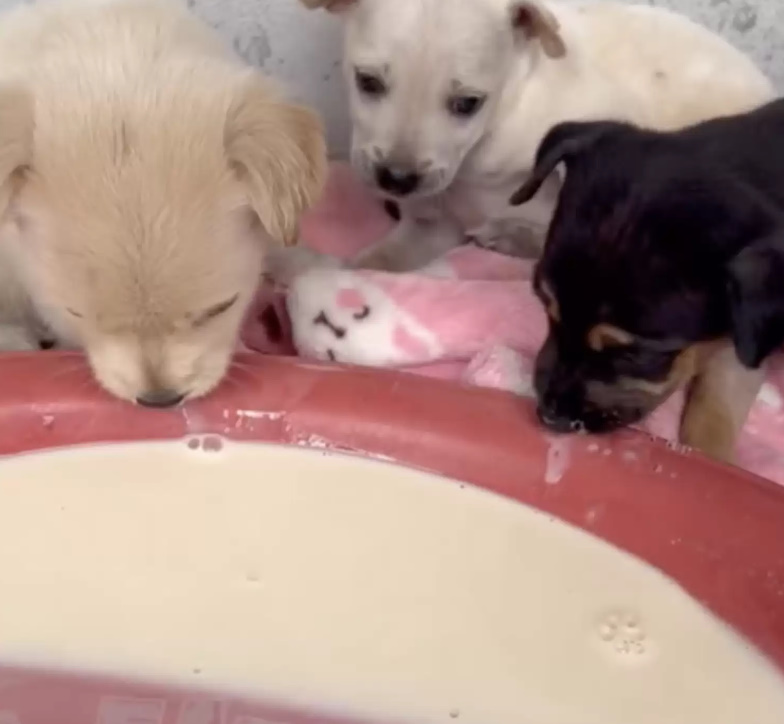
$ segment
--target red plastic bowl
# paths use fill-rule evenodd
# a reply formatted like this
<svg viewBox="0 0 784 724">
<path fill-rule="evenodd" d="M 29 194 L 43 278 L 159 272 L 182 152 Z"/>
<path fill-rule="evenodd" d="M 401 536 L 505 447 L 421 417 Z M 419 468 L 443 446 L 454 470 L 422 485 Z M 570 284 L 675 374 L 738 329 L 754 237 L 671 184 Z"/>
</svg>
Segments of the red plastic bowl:
<svg viewBox="0 0 784 724">
<path fill-rule="evenodd" d="M 229 438 L 332 448 L 382 458 L 465 481 L 550 513 L 644 559 L 680 583 L 695 598 L 753 642 L 784 671 L 784 488 L 630 431 L 610 438 L 573 437 L 557 439 L 542 434 L 527 401 L 506 393 L 466 387 L 395 372 L 318 366 L 287 359 L 241 356 L 224 385 L 209 398 L 173 411 L 148 411 L 113 399 L 97 388 L 79 355 L 49 353 L 9 355 L 0 358 L 0 452 L 5 454 L 95 442 L 173 439 L 195 434 L 214 434 Z M 0 686 L 0 723 L 5 724 L 69 724 L 57 718 L 57 701 L 43 702 L 31 721 L 3 720 L 4 689 Z"/>
</svg>

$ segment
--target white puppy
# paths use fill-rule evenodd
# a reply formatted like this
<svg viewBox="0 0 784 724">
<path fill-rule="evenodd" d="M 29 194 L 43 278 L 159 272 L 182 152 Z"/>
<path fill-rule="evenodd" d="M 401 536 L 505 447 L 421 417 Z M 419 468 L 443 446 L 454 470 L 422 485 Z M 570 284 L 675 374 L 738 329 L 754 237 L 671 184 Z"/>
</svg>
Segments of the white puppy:
<svg viewBox="0 0 784 724">
<path fill-rule="evenodd" d="M 353 125 L 353 162 L 368 182 L 403 206 L 403 219 L 391 236 L 355 261 L 357 265 L 395 270 L 416 269 L 470 236 L 483 245 L 523 254 L 536 254 L 552 212 L 559 181 L 552 178 L 535 200 L 519 209 L 507 202 L 531 169 L 537 147 L 548 130 L 560 121 L 605 118 L 631 121 L 661 129 L 677 128 L 710 117 L 747 110 L 773 97 L 771 84 L 750 60 L 719 37 L 683 17 L 663 9 L 612 2 L 542 2 L 534 0 L 300 0 L 310 8 L 323 7 L 340 14 L 345 24 L 345 67 Z"/>
<path fill-rule="evenodd" d="M 167 406 L 207 393 L 224 377 L 235 347 L 240 323 L 261 277 L 267 247 L 295 240 L 300 214 L 319 193 L 327 167 L 321 124 L 311 112 L 283 101 L 266 81 L 227 51 L 211 30 L 189 14 L 183 4 L 170 0 L 67 0 L 21 8 L 0 18 L 0 308 L 7 346 L 30 346 L 30 313 L 63 344 L 85 348 L 98 382 L 115 395 L 150 406 Z"/>
</svg>

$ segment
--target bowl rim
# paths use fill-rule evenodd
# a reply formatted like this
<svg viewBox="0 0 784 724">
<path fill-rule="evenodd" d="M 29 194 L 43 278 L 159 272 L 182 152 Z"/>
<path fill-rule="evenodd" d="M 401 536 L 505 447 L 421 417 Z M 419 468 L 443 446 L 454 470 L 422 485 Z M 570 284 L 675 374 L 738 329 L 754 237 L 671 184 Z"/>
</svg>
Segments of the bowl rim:
<svg viewBox="0 0 784 724">
<path fill-rule="evenodd" d="M 147 410 L 110 397 L 98 387 L 81 355 L 66 352 L 6 353 L 0 359 L 0 455 L 105 442 L 128 442 L 218 436 L 237 441 L 258 441 L 346 452 L 444 475 L 521 502 L 594 535 L 646 561 L 679 583 L 689 594 L 751 641 L 784 672 L 784 487 L 641 433 L 626 431 L 605 437 L 547 435 L 537 424 L 531 401 L 513 394 L 432 379 L 398 371 L 314 364 L 291 358 L 240 354 L 224 382 L 214 394 L 172 410 Z"/>
</svg>

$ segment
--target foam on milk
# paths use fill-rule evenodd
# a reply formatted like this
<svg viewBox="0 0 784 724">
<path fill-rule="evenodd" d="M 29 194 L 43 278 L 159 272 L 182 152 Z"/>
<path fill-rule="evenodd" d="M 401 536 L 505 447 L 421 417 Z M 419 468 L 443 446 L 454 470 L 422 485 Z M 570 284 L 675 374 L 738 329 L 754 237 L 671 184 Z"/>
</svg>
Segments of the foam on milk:
<svg viewBox="0 0 784 724">
<path fill-rule="evenodd" d="M 468 486 L 383 463 L 323 452 L 250 444 L 187 446 L 184 442 L 90 448 L 19 457 L 0 462 L 0 661 L 105 672 L 254 695 L 387 721 L 480 724 L 780 724 L 784 719 L 784 680 L 764 659 L 657 571 L 593 537 L 525 507 Z"/>
</svg>

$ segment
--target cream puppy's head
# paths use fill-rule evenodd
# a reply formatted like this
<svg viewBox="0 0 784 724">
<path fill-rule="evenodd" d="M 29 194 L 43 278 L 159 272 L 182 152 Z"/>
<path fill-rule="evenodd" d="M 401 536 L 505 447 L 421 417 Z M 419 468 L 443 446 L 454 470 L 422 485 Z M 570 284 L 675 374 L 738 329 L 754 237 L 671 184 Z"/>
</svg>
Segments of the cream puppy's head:
<svg viewBox="0 0 784 724">
<path fill-rule="evenodd" d="M 237 343 L 240 325 L 263 272 L 265 251 L 272 245 L 292 243 L 296 239 L 298 218 L 319 192 L 327 169 L 321 124 L 311 112 L 283 101 L 254 73 L 236 70 L 221 84 L 197 84 L 206 77 L 187 74 L 164 92 L 158 90 L 129 103 L 96 92 L 89 103 L 77 93 L 33 97 L 24 89 L 0 88 L 0 209 L 5 209 L 2 238 L 39 312 L 56 334 L 66 342 L 83 347 L 100 384 L 116 396 L 148 406 L 165 407 L 206 394 L 225 376 Z"/>
<path fill-rule="evenodd" d="M 386 195 L 400 197 L 438 194 L 450 185 L 467 155 L 489 132 L 510 81 L 531 72 L 540 52 L 555 58 L 566 54 L 555 17 L 536 0 L 301 0 L 308 8 L 323 7 L 344 17 L 346 31 L 344 65 L 348 85 L 353 126 L 352 154 L 354 163 L 366 179 Z"/>
</svg>

